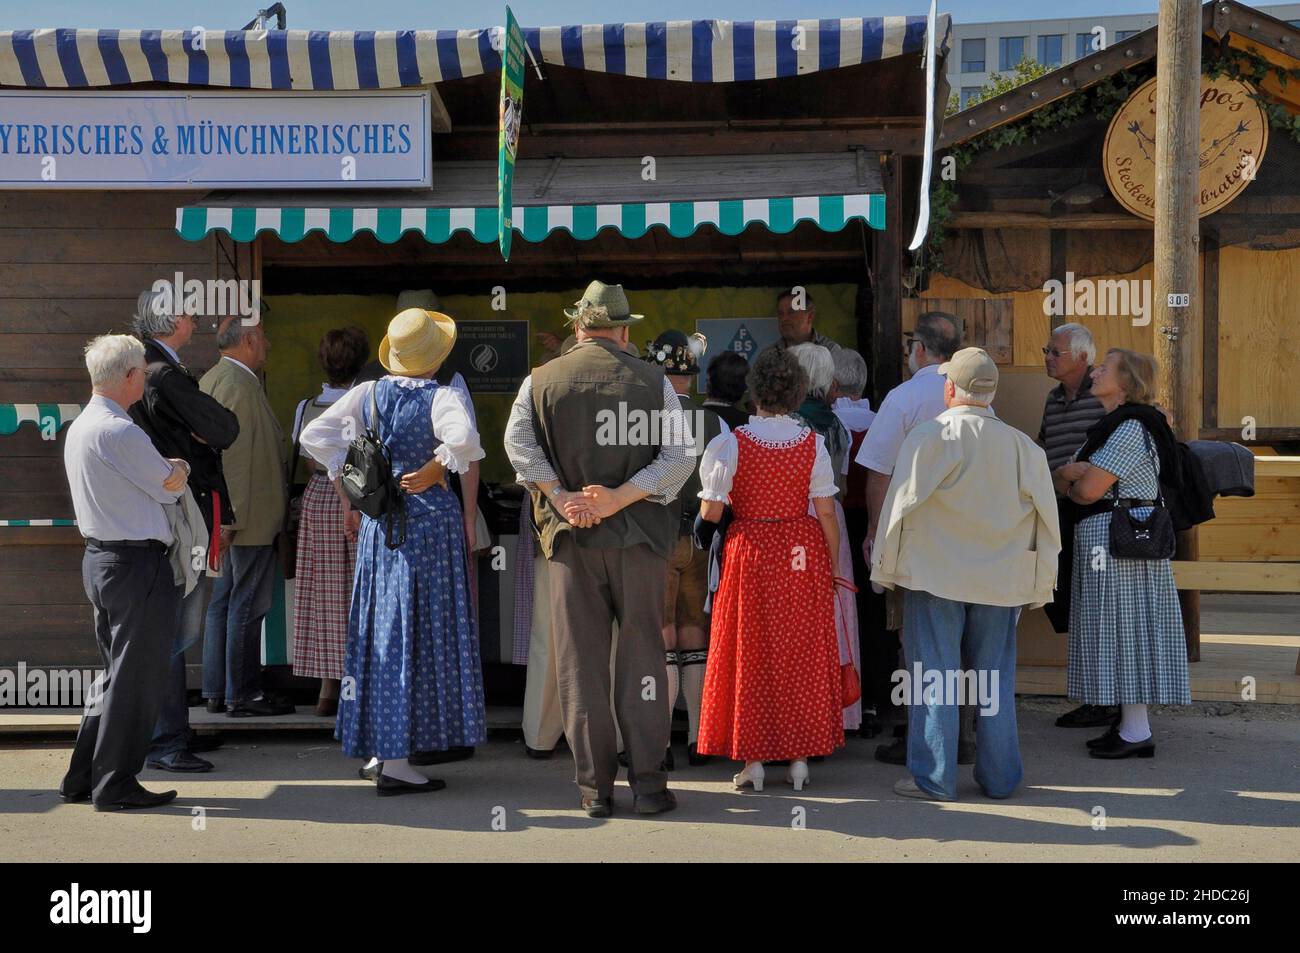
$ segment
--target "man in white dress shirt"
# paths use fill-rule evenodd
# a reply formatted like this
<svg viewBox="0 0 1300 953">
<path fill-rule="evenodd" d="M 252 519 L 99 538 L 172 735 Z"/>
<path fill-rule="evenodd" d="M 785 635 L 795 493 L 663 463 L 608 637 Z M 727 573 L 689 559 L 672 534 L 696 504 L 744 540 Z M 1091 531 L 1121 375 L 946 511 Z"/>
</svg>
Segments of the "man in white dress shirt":
<svg viewBox="0 0 1300 953">
<path fill-rule="evenodd" d="M 137 339 L 124 335 L 105 335 L 91 340 L 84 354 L 94 393 L 84 411 L 70 424 L 65 440 L 64 461 L 78 527 L 86 542 L 82 582 L 94 612 L 96 637 L 105 669 L 90 691 L 68 769 L 59 790 L 67 802 L 92 800 L 97 811 L 158 807 L 175 799 L 176 792 L 151 793 L 135 780 L 143 766 L 166 690 L 175 620 L 181 594 L 166 553 L 173 538 L 164 504 L 174 503 L 184 491 L 190 467 L 181 459 L 164 459 L 126 412 L 145 392 L 145 349 Z"/>
<path fill-rule="evenodd" d="M 875 537 L 883 503 L 901 446 L 910 431 L 920 423 L 932 419 L 945 410 L 944 379 L 937 369 L 961 347 L 961 319 L 945 312 L 931 311 L 918 317 L 915 330 L 906 334 L 904 343 L 911 377 L 886 395 L 855 457 L 855 463 L 867 468 L 867 530 L 863 545 L 865 563 L 871 564 L 870 548 Z M 904 764 L 906 757 L 906 743 L 902 737 L 890 745 L 877 746 L 875 757 L 885 763 Z M 895 630 L 900 627 L 901 599 L 893 595 L 888 600 L 886 629 Z M 966 763 L 973 755 L 965 750 L 959 757 L 959 763 Z M 893 642 L 895 638 L 888 631 L 879 635 Z"/>
</svg>

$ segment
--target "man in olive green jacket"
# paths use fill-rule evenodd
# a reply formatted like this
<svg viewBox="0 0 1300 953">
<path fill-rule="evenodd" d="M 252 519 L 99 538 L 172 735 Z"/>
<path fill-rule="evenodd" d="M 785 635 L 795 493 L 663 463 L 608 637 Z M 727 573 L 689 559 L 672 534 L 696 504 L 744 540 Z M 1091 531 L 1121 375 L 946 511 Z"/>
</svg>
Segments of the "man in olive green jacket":
<svg viewBox="0 0 1300 953">
<path fill-rule="evenodd" d="M 261 323 L 236 316 L 225 319 L 216 338 L 222 359 L 202 377 L 199 387 L 238 417 L 239 437 L 221 456 L 235 522 L 221 528 L 222 576 L 215 584 L 206 619 L 203 670 L 203 694 L 212 713 L 226 710 L 230 717 L 266 716 L 292 713 L 293 707 L 268 701 L 260 691 L 260 638 L 262 621 L 272 605 L 274 543 L 283 521 L 287 497 L 285 479 L 287 454 L 284 434 L 268 402 L 258 373 L 264 367 L 269 346 Z"/>
</svg>

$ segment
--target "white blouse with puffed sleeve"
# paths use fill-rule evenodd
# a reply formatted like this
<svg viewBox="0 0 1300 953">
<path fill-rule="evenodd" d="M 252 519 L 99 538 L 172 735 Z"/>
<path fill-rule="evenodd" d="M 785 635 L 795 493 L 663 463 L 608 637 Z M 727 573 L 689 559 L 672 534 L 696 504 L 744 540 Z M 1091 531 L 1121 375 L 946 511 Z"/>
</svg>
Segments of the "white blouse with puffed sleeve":
<svg viewBox="0 0 1300 953">
<path fill-rule="evenodd" d="M 471 463 L 485 457 L 464 391 L 452 386 L 438 386 L 433 381 L 399 377 L 387 377 L 401 387 L 437 386 L 431 403 L 430 414 L 433 435 L 440 442 L 433 456 L 451 472 L 465 473 Z M 352 388 L 305 428 L 300 437 L 301 449 L 327 468 L 330 479 L 336 478 L 345 460 L 351 440 L 365 429 L 365 417 L 369 412 L 368 404 L 375 382 L 365 382 Z"/>
<path fill-rule="evenodd" d="M 698 496 L 707 501 L 728 502 L 738 458 L 736 431 L 721 434 L 710 441 L 702 457 L 699 470 L 702 488 Z M 766 445 L 789 444 L 801 440 L 809 428 L 789 416 L 763 417 L 752 416 L 747 424 L 739 428 L 758 441 Z M 834 497 L 838 491 L 834 477 L 832 462 L 821 434 L 814 434 L 816 452 L 810 481 L 809 498 Z"/>
</svg>

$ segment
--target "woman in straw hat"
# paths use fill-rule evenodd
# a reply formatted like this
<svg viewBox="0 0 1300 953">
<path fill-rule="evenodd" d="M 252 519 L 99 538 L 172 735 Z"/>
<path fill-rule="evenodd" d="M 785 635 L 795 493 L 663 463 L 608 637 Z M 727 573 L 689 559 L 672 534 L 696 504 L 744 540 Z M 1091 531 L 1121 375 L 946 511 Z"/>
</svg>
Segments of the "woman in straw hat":
<svg viewBox="0 0 1300 953">
<path fill-rule="evenodd" d="M 462 392 L 438 384 L 435 377 L 457 338 L 454 320 L 438 312 L 409 307 L 393 319 L 379 348 L 379 359 L 390 374 L 379 381 L 357 385 L 302 431 L 302 449 L 323 464 L 336 485 L 351 439 L 371 424 L 370 400 L 374 392 L 379 432 L 405 493 L 405 537 L 396 549 L 387 548 L 383 522 L 363 516 L 358 542 L 345 663 L 336 734 L 349 756 L 371 758 L 361 776 L 376 779 L 379 796 L 438 790 L 446 785 L 412 768 L 410 754 L 480 744 L 486 736 L 478 646 L 460 507 L 445 483 L 447 471 L 462 473 L 484 454 Z"/>
</svg>

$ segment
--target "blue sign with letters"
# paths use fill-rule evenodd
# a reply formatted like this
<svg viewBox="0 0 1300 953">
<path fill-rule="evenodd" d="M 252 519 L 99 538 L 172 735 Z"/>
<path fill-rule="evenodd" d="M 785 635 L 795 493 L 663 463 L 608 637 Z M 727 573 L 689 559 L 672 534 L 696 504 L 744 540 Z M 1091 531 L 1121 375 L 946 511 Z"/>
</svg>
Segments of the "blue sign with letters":
<svg viewBox="0 0 1300 953">
<path fill-rule="evenodd" d="M 318 91 L 278 92 L 256 91 L 60 91 L 0 90 L 0 187 L 9 188 L 373 188 L 426 187 L 431 184 L 430 97 L 427 88 L 350 92 Z"/>
</svg>

